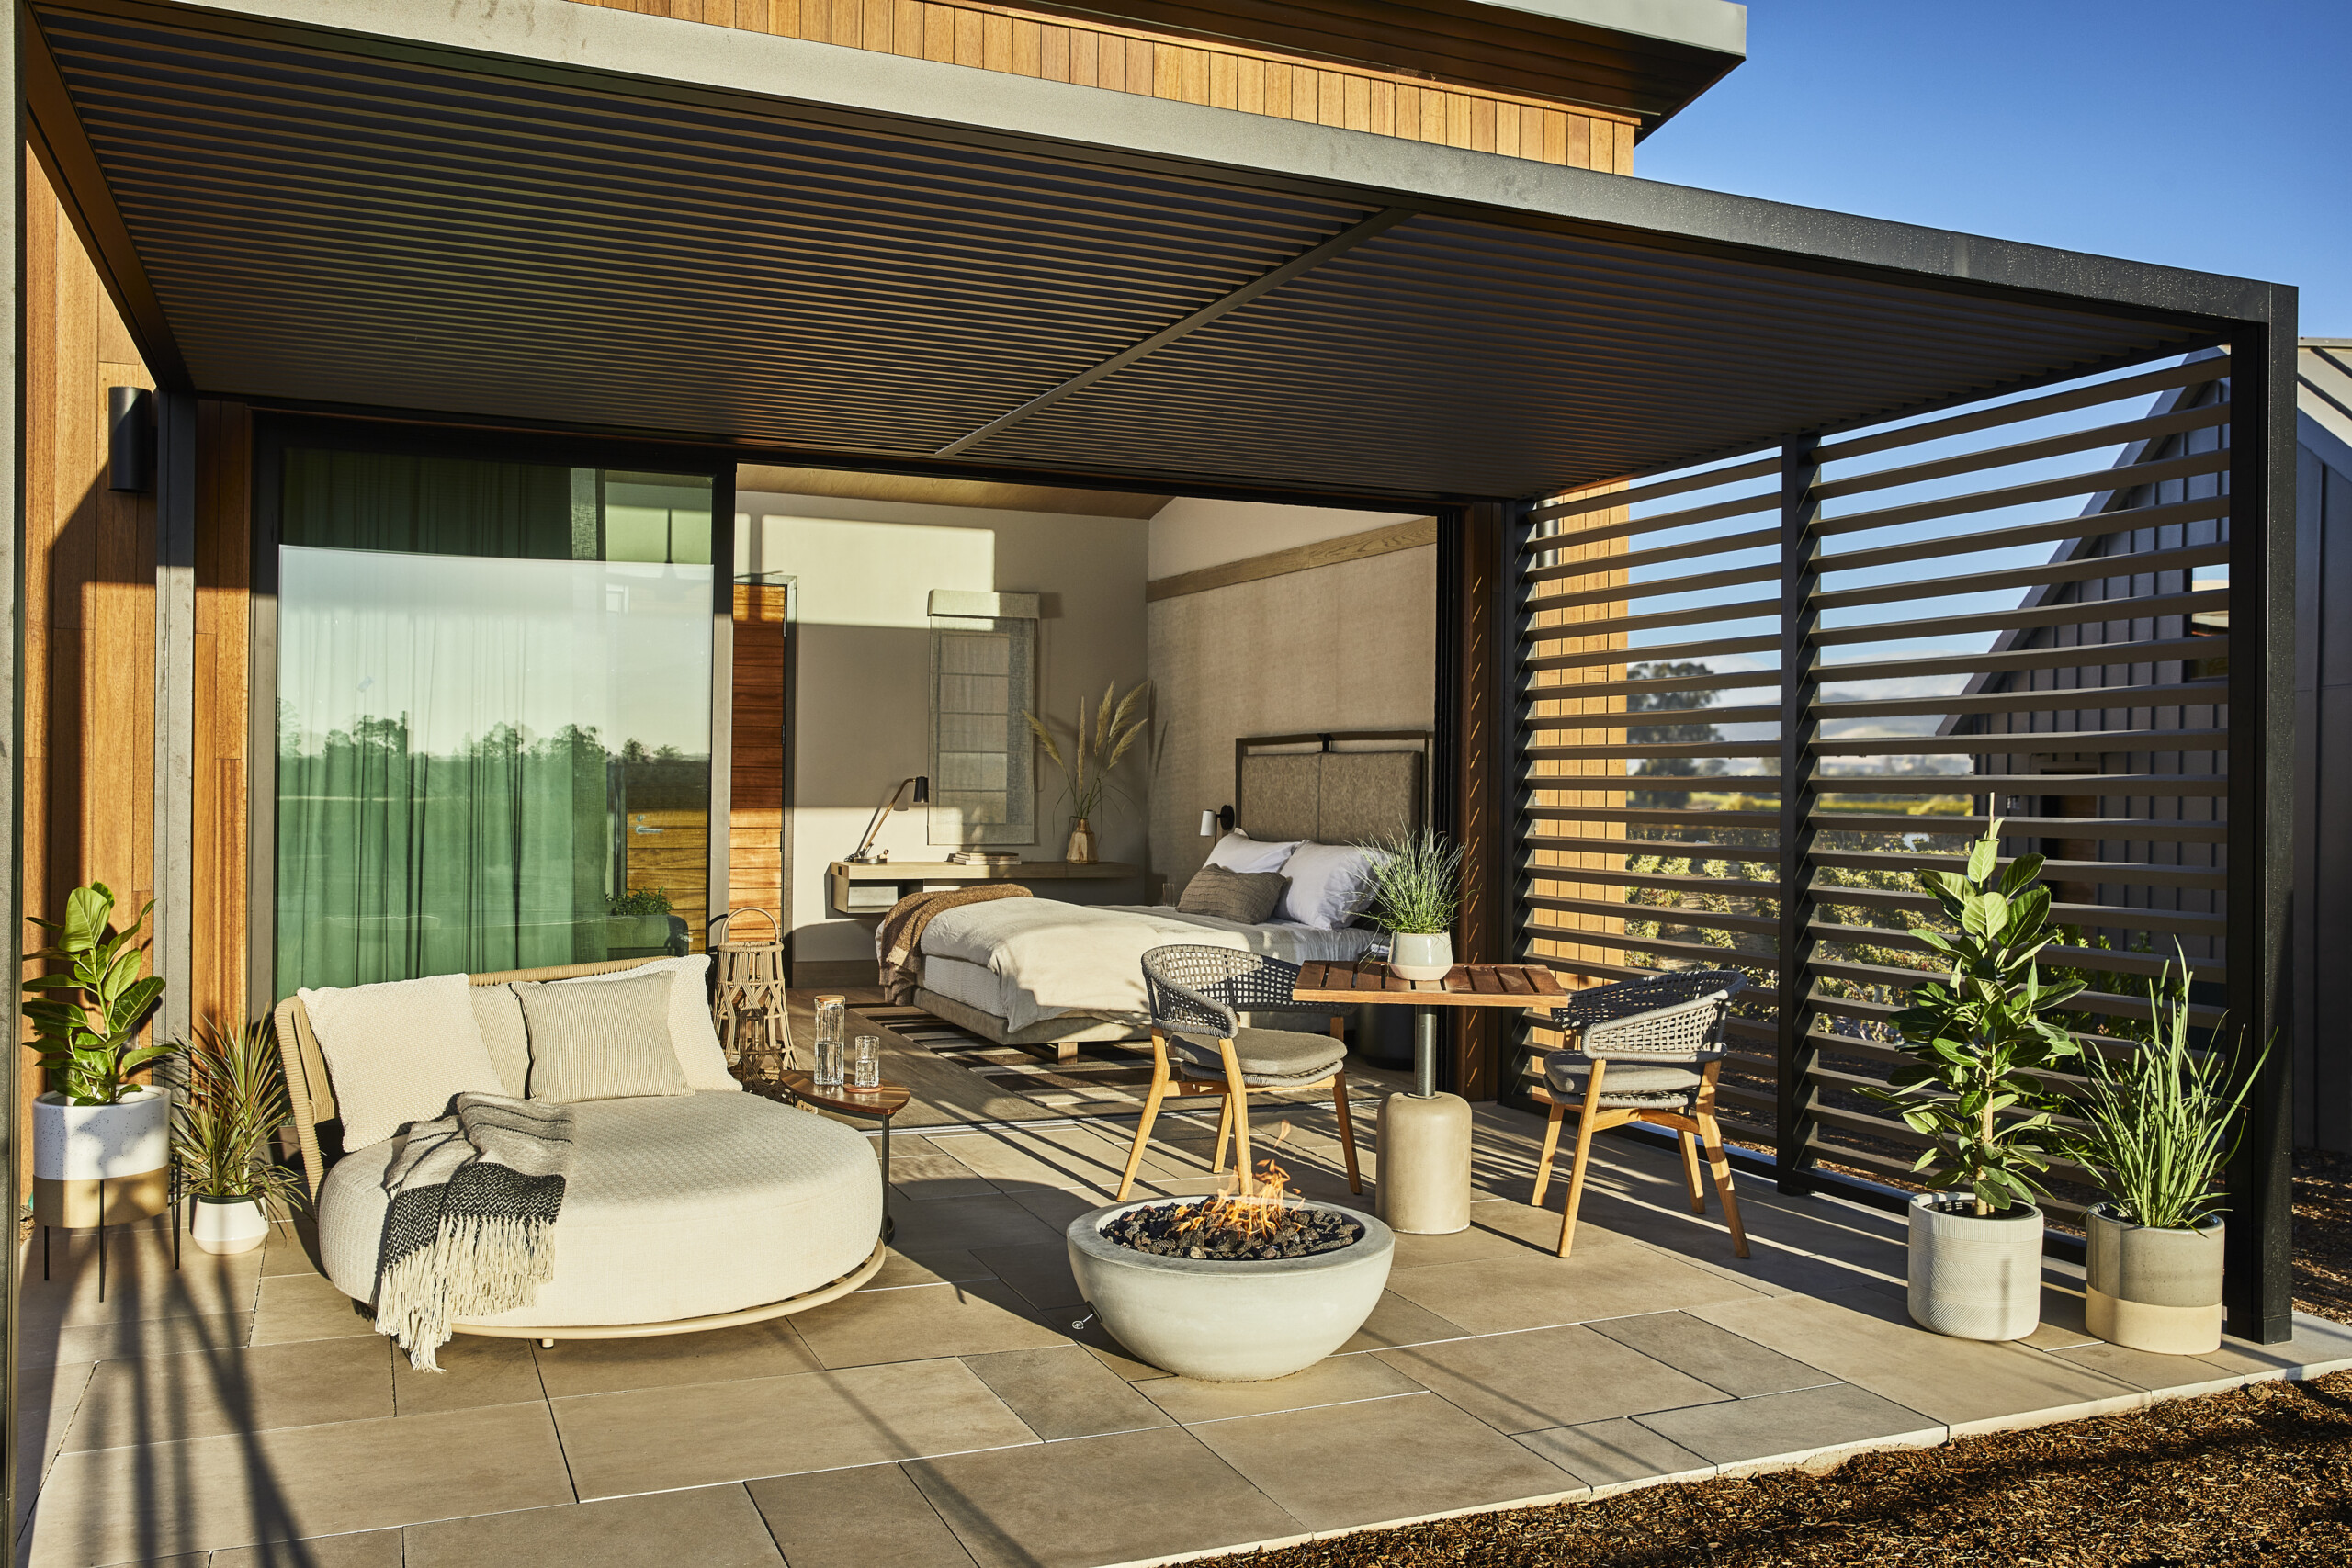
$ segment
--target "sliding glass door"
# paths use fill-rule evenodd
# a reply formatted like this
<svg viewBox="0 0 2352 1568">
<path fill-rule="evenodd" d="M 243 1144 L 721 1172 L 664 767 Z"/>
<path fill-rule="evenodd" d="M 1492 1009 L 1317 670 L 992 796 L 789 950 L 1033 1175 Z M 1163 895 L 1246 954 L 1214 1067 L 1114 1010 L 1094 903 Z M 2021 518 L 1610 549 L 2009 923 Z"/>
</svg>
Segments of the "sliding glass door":
<svg viewBox="0 0 2352 1568">
<path fill-rule="evenodd" d="M 699 949 L 708 898 L 714 488 L 710 478 L 296 446 L 285 451 L 278 518 L 276 990 L 577 963 Z"/>
</svg>

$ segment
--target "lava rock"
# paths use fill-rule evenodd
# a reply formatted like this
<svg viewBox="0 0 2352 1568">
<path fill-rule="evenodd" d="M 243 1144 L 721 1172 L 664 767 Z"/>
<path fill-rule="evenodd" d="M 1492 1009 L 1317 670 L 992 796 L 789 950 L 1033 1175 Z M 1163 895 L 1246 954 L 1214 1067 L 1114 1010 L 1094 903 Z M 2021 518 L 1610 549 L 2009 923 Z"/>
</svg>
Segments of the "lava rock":
<svg viewBox="0 0 2352 1568">
<path fill-rule="evenodd" d="M 1274 1260 L 1309 1257 L 1351 1247 L 1363 1237 L 1364 1226 L 1340 1213 L 1310 1204 L 1284 1205 L 1269 1224 L 1253 1230 L 1212 1217 L 1204 1220 L 1203 1210 L 1215 1208 L 1216 1201 L 1204 1200 L 1193 1203 L 1138 1209 L 1114 1218 L 1102 1227 L 1102 1235 L 1114 1242 L 1148 1254 L 1206 1260 Z"/>
</svg>

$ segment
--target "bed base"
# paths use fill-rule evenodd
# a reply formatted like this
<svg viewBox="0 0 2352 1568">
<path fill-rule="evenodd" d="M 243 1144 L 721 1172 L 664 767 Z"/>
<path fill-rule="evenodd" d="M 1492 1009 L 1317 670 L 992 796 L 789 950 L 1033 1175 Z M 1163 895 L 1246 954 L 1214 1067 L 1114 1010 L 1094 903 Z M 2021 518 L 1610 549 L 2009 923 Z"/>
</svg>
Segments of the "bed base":
<svg viewBox="0 0 2352 1568">
<path fill-rule="evenodd" d="M 877 1272 L 887 1257 L 888 1245 L 878 1240 L 870 1254 L 849 1272 L 812 1290 L 778 1301 L 729 1312 L 683 1319 L 640 1324 L 542 1326 L 451 1323 L 455 1333 L 489 1337 L 532 1339 L 548 1348 L 560 1339 L 612 1339 L 669 1336 L 716 1330 L 775 1319 L 822 1305 L 854 1292 Z"/>
</svg>

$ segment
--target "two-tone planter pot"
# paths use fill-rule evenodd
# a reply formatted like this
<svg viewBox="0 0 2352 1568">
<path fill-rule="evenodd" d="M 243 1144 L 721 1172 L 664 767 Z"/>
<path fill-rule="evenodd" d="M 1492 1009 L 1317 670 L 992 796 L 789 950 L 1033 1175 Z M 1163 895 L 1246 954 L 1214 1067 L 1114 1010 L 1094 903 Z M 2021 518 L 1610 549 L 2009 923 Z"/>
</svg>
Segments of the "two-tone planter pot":
<svg viewBox="0 0 2352 1568">
<path fill-rule="evenodd" d="M 172 1100 L 168 1089 L 140 1085 L 112 1105 L 77 1106 L 57 1092 L 41 1093 L 34 1102 L 34 1215 L 42 1225 L 76 1229 L 125 1223 L 163 1213 L 169 1206 L 169 1122 Z"/>
<path fill-rule="evenodd" d="M 1390 934 L 1390 968 L 1396 976 L 1410 981 L 1442 980 L 1454 965 L 1450 932 Z"/>
<path fill-rule="evenodd" d="M 2086 1320 L 2088 1330 L 2101 1339 L 2128 1348 L 2162 1354 L 2204 1355 L 2219 1348 L 2222 1329 L 2223 1222 L 2218 1215 L 2189 1228 L 2152 1228 L 2125 1220 L 2109 1204 L 2093 1207 L 2087 1213 Z"/>
<path fill-rule="evenodd" d="M 1956 1337 L 1992 1341 L 2015 1340 L 2031 1334 L 2039 1325 L 2044 1220 L 2040 1209 L 2019 1204 L 1998 1215 L 1978 1217 L 1970 1198 L 1927 1192 L 1915 1199 L 1909 1211 L 1908 1302 L 1911 1317 L 1924 1327 Z"/>
<path fill-rule="evenodd" d="M 227 1198 L 198 1195 L 189 1223 L 189 1236 L 205 1252 L 221 1255 L 243 1254 L 260 1245 L 269 1233 L 268 1222 L 259 1200 L 250 1196 Z"/>
<path fill-rule="evenodd" d="M 1069 1256 L 1079 1288 L 1109 1333 L 1137 1358 L 1178 1375 L 1213 1382 L 1261 1381 L 1297 1373 L 1339 1349 L 1363 1324 L 1385 1289 L 1394 1254 L 1394 1233 L 1377 1218 L 1342 1205 L 1316 1201 L 1313 1205 L 1343 1215 L 1362 1227 L 1362 1236 L 1351 1246 L 1303 1258 L 1265 1259 L 1196 1259 L 1147 1253 L 1109 1239 L 1102 1232 L 1109 1222 L 1136 1210 L 1195 1202 L 1191 1198 L 1159 1198 L 1098 1208 L 1074 1218 L 1065 1231 Z"/>
</svg>

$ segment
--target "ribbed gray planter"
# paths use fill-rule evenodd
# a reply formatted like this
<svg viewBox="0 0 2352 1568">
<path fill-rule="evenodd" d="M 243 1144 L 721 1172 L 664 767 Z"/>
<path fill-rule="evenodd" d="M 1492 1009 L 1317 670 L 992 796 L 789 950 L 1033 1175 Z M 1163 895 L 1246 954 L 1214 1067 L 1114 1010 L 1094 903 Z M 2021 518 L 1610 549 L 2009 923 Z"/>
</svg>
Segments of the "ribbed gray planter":
<svg viewBox="0 0 2352 1568">
<path fill-rule="evenodd" d="M 2120 1346 L 2163 1354 L 2204 1355 L 2219 1348 L 2222 1326 L 2223 1222 L 2218 1215 L 2193 1228 L 2154 1229 L 2119 1217 L 2111 1205 L 2100 1204 L 2087 1213 L 2086 1325 L 2098 1337 Z"/>
<path fill-rule="evenodd" d="M 2016 1205 L 2000 1216 L 1979 1218 L 1969 1198 L 1930 1193 L 1918 1195 L 1909 1211 L 1908 1298 L 1910 1315 L 1924 1327 L 1956 1337 L 2002 1342 L 2025 1337 L 2038 1326 L 2044 1220 L 2039 1208 Z"/>
<path fill-rule="evenodd" d="M 1111 1220 L 1136 1210 L 1196 1201 L 1189 1198 L 1159 1198 L 1097 1208 L 1073 1219 L 1065 1231 L 1069 1259 L 1079 1287 L 1108 1332 L 1137 1358 L 1178 1375 L 1213 1382 L 1261 1381 L 1300 1371 L 1338 1349 L 1363 1325 L 1385 1287 L 1394 1254 L 1394 1234 L 1378 1218 L 1342 1205 L 1317 1201 L 1313 1206 L 1343 1214 L 1363 1226 L 1363 1236 L 1351 1247 L 1302 1258 L 1247 1261 L 1170 1258 L 1140 1252 L 1105 1238 L 1102 1229 Z"/>
</svg>

